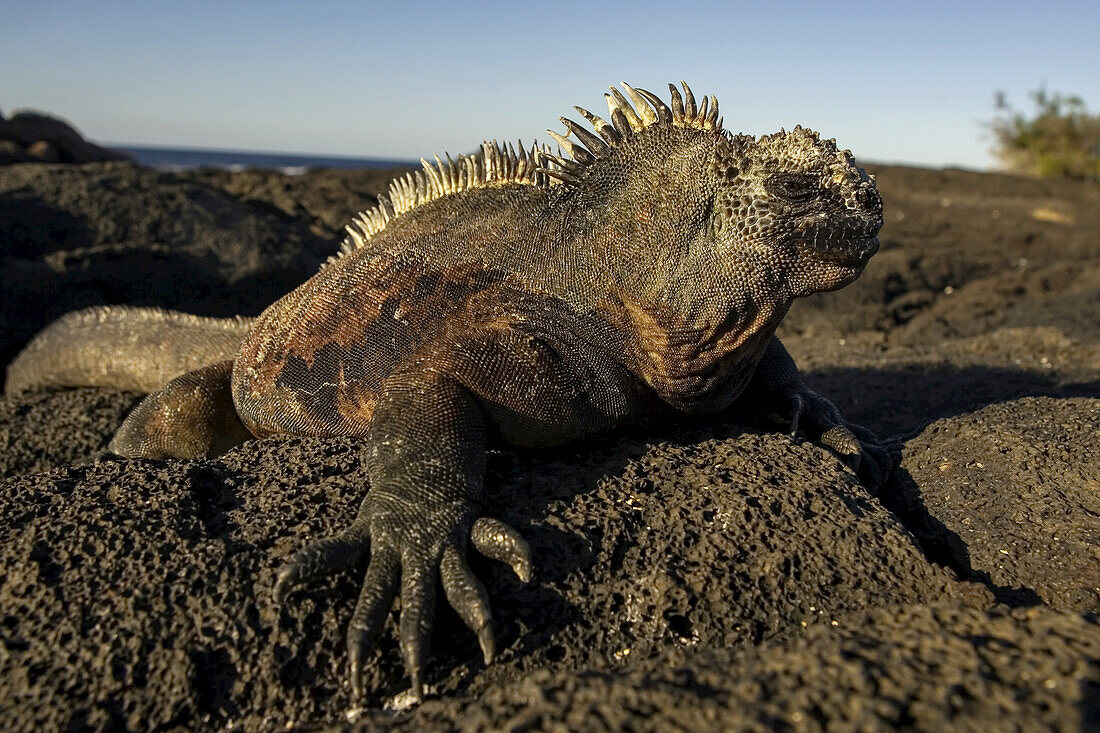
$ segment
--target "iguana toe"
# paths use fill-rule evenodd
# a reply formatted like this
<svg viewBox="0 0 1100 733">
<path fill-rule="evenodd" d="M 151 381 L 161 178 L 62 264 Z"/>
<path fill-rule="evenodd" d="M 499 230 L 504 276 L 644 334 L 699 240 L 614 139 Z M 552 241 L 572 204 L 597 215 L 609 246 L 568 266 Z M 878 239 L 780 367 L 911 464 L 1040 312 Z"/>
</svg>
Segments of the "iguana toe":
<svg viewBox="0 0 1100 733">
<path fill-rule="evenodd" d="M 802 414 L 805 409 L 805 404 L 801 396 L 796 393 L 790 395 L 792 412 L 790 420 L 789 434 L 793 440 L 796 437 L 799 430 L 799 425 Z"/>
<path fill-rule="evenodd" d="M 399 625 L 399 644 L 403 660 L 412 685 L 412 692 L 417 701 L 422 700 L 423 692 L 421 673 L 428 652 L 434 613 L 438 570 L 436 563 L 426 558 L 409 557 L 407 553 L 402 557 L 401 585 L 401 609 Z"/>
<path fill-rule="evenodd" d="M 440 567 L 440 575 L 447 600 L 470 629 L 477 635 L 485 664 L 490 664 L 495 654 L 495 643 L 492 630 L 492 619 L 486 590 L 470 569 L 462 552 L 453 546 L 448 546 L 444 551 Z"/>
<path fill-rule="evenodd" d="M 862 482 L 870 489 L 876 490 L 884 483 L 893 463 L 887 451 L 878 441 L 872 432 L 860 426 L 852 424 L 835 425 L 820 436 L 820 443 L 832 449 L 842 456 L 847 464 L 858 474 Z"/>
<path fill-rule="evenodd" d="M 362 675 L 367 657 L 379 636 L 394 599 L 400 575 L 401 566 L 397 552 L 389 547 L 378 547 L 373 553 L 363 582 L 357 604 L 348 628 L 349 679 L 353 698 L 360 698 L 364 693 Z"/>
<path fill-rule="evenodd" d="M 291 591 L 314 580 L 344 569 L 356 563 L 362 556 L 369 546 L 369 532 L 366 520 L 360 518 L 340 534 L 315 541 L 297 553 L 278 571 L 273 591 L 273 595 L 277 603 L 282 604 Z"/>
<path fill-rule="evenodd" d="M 858 471 L 861 460 L 862 446 L 859 440 L 846 425 L 835 425 L 822 433 L 819 440 L 820 444 L 830 448 L 845 458 L 853 470 Z"/>
<path fill-rule="evenodd" d="M 471 531 L 471 541 L 477 550 L 485 556 L 510 565 L 517 576 L 524 583 L 530 582 L 532 575 L 531 549 L 520 533 L 502 521 L 491 518 L 483 517 L 476 520 Z"/>
</svg>

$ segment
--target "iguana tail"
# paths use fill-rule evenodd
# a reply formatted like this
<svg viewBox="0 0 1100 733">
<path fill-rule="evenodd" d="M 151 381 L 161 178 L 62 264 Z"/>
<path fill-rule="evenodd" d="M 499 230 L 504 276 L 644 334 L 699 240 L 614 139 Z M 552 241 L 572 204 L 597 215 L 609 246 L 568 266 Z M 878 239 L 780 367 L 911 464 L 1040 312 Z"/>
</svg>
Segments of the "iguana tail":
<svg viewBox="0 0 1100 733">
<path fill-rule="evenodd" d="M 206 366 L 232 360 L 253 320 L 239 317 L 223 319 L 206 318 L 155 308 L 98 306 L 66 314 L 36 335 L 8 366 L 5 393 L 10 396 L 32 388 L 48 386 L 102 386 L 148 393 L 158 390 L 175 377 Z"/>
</svg>

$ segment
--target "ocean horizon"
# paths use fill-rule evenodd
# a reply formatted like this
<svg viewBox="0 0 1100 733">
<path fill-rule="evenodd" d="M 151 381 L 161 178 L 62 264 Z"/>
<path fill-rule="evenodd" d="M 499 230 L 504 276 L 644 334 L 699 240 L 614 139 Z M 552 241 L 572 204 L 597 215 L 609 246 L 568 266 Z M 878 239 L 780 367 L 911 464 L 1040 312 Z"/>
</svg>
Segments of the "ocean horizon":
<svg viewBox="0 0 1100 733">
<path fill-rule="evenodd" d="M 111 149 L 130 156 L 138 164 L 163 170 L 183 170 L 204 167 L 222 168 L 235 171 L 250 168 L 261 168 L 277 170 L 290 175 L 300 174 L 314 168 L 380 169 L 417 166 L 417 161 L 395 159 L 313 155 L 296 153 L 289 153 L 150 146 L 139 146 L 120 143 L 105 145 Z"/>
</svg>

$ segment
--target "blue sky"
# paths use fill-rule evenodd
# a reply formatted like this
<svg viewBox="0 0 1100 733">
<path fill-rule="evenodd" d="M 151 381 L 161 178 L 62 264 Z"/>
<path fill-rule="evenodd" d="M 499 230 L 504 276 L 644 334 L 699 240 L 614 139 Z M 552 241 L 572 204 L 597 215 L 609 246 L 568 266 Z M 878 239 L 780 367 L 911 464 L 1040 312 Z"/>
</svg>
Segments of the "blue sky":
<svg viewBox="0 0 1100 733">
<path fill-rule="evenodd" d="M 667 82 L 684 78 L 699 93 L 717 94 L 728 129 L 759 134 L 800 123 L 835 138 L 862 159 L 984 168 L 994 164 L 983 122 L 993 117 L 993 92 L 1003 89 L 1013 103 L 1027 108 L 1027 92 L 1039 86 L 1080 94 L 1095 112 L 1100 104 L 1100 2 L 826 2 L 544 2 L 367 2 L 99 1 L 69 2 L 0 0 L 0 109 L 37 108 L 66 117 L 93 140 L 129 143 L 400 158 L 472 150 L 484 138 L 549 140 L 544 131 L 578 104 L 601 115 L 607 85 L 624 80 L 667 97 Z"/>
</svg>

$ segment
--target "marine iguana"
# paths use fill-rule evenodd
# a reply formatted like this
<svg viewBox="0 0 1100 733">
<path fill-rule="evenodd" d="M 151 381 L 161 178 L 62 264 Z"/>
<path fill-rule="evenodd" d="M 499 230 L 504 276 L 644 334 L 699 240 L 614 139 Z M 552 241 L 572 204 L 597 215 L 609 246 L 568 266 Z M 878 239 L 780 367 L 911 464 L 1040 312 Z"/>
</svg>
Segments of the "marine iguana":
<svg viewBox="0 0 1100 733">
<path fill-rule="evenodd" d="M 832 403 L 807 388 L 774 331 L 795 298 L 844 286 L 856 279 L 877 248 L 883 208 L 873 180 L 831 141 L 801 127 L 757 138 L 723 131 L 714 96 L 697 103 L 689 87 L 670 86 L 671 102 L 625 84 L 607 94 L 610 122 L 578 107 L 595 132 L 563 117 L 566 135 L 549 132 L 568 156 L 486 142 L 479 153 L 436 162 L 395 181 L 376 207 L 353 219 L 342 247 L 314 276 L 251 321 L 201 319 L 154 309 L 100 308 L 68 315 L 38 335 L 9 367 L 8 393 L 44 384 L 114 384 L 154 391 L 134 409 L 111 442 L 110 450 L 124 457 L 195 457 L 216 455 L 253 436 L 359 436 L 371 483 L 357 516 L 346 530 L 301 549 L 278 573 L 273 595 L 279 602 L 305 582 L 352 565 L 369 551 L 369 563 L 348 632 L 349 674 L 353 695 L 360 695 L 364 662 L 400 592 L 399 644 L 415 697 L 420 698 L 437 585 L 478 639 L 487 664 L 495 652 L 487 592 L 466 564 L 467 547 L 508 563 L 525 582 L 531 577 L 530 551 L 518 531 L 480 513 L 487 445 L 492 439 L 529 447 L 548 446 L 654 416 L 762 409 L 846 458 L 871 486 L 881 482 L 890 460 L 871 432 L 846 422 Z"/>
</svg>

